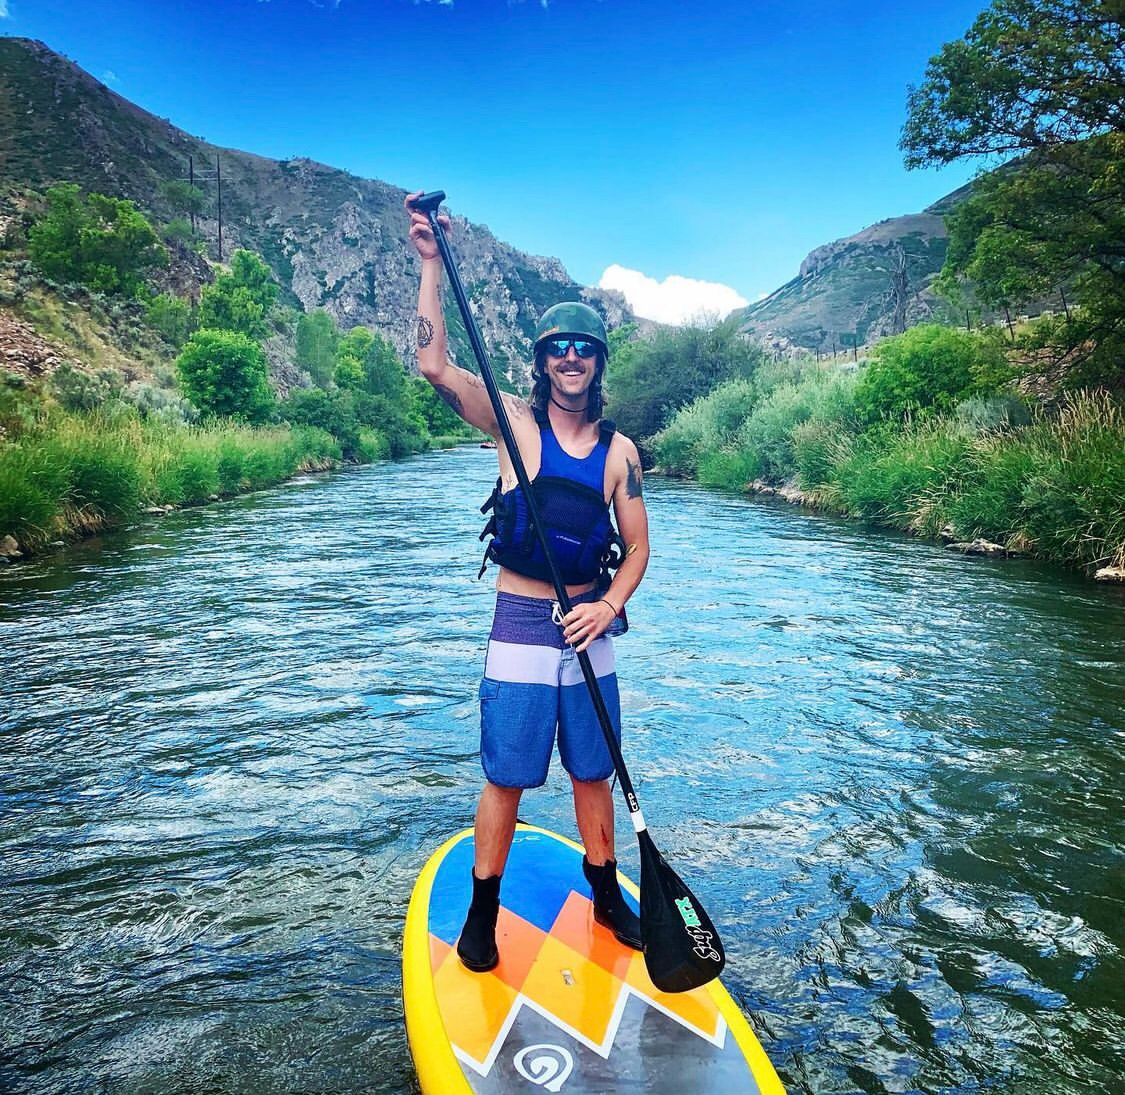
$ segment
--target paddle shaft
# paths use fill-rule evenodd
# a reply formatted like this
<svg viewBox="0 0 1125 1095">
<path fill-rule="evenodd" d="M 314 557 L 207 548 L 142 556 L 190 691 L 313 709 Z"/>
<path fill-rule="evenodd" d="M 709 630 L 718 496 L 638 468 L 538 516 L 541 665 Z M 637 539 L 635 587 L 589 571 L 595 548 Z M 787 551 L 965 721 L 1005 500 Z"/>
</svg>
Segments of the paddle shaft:
<svg viewBox="0 0 1125 1095">
<path fill-rule="evenodd" d="M 474 318 L 447 239 L 437 220 L 437 210 L 446 195 L 439 191 L 423 196 L 411 204 L 427 214 L 446 270 L 499 427 L 500 432 L 526 500 L 530 518 L 548 564 L 557 600 L 563 615 L 569 614 L 573 607 L 555 560 L 524 463 L 514 436 L 506 410 L 491 368 L 481 334 Z M 626 802 L 634 829 L 638 834 L 646 830 L 644 819 L 616 737 L 608 710 L 587 651 L 575 651 Z"/>
</svg>

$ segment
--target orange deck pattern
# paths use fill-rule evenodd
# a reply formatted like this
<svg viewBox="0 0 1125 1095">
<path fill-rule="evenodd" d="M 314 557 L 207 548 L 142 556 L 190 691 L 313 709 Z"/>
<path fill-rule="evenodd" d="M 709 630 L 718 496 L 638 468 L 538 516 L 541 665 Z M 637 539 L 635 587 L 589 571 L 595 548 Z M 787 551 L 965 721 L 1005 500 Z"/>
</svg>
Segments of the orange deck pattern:
<svg viewBox="0 0 1125 1095">
<path fill-rule="evenodd" d="M 661 993 L 650 983 L 641 954 L 618 943 L 611 932 L 594 922 L 591 900 L 572 891 L 548 934 L 502 907 L 496 933 L 501 959 L 496 969 L 487 974 L 471 973 L 461 965 L 453 948 L 431 935 L 431 959 L 441 1018 L 455 1048 L 482 1066 L 489 1061 L 511 1021 L 520 996 L 594 1048 L 609 1050 L 627 987 L 709 1041 L 719 1042 L 725 1027 L 717 1007 L 705 988 L 674 994 Z"/>
</svg>

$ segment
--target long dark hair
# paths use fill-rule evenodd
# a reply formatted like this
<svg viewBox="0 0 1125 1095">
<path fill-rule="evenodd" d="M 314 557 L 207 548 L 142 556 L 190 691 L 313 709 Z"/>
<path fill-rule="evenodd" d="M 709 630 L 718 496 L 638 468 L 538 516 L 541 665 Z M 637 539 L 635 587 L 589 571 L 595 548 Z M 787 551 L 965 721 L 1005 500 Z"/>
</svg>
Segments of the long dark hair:
<svg viewBox="0 0 1125 1095">
<path fill-rule="evenodd" d="M 545 368 L 546 350 L 541 347 L 536 349 L 533 362 L 531 405 L 539 410 L 546 411 L 549 403 L 551 390 L 550 381 Z M 587 422 L 597 422 L 602 418 L 604 401 L 602 384 L 606 363 L 606 357 L 603 351 L 598 349 L 594 379 L 587 390 L 588 400 L 586 411 Z"/>
</svg>

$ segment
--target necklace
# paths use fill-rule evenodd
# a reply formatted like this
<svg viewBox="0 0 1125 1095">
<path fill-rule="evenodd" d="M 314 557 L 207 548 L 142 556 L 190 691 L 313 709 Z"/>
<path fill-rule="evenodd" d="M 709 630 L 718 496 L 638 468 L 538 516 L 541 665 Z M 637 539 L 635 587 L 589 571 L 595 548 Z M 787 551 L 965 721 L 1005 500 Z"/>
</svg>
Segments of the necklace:
<svg viewBox="0 0 1125 1095">
<path fill-rule="evenodd" d="M 589 405 L 576 409 L 568 407 L 560 403 L 551 395 L 549 399 L 551 403 L 560 409 L 569 413 L 584 413 L 587 409 Z"/>
</svg>

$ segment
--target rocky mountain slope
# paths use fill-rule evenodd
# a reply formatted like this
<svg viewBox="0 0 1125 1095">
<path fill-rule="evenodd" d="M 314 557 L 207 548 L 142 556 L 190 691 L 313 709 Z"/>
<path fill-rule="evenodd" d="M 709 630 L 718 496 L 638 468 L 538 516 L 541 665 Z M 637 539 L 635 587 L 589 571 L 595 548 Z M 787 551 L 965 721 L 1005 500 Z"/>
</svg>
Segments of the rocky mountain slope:
<svg viewBox="0 0 1125 1095">
<path fill-rule="evenodd" d="M 854 337 L 860 345 L 935 317 L 944 307 L 931 287 L 944 262 L 948 241 L 943 215 L 968 193 L 970 187 L 962 187 L 920 213 L 888 219 L 846 238 L 818 247 L 806 257 L 797 276 L 768 296 L 735 314 L 740 328 L 780 350 L 799 348 L 824 352 L 849 344 Z"/>
<path fill-rule="evenodd" d="M 305 159 L 279 161 L 211 145 L 140 109 L 43 44 L 25 39 L 0 38 L 0 205 L 25 189 L 43 190 L 58 181 L 76 181 L 86 188 L 130 199 L 160 223 L 180 215 L 161 187 L 188 175 L 190 157 L 198 186 L 206 193 L 207 207 L 197 224 L 213 258 L 218 258 L 220 172 L 223 258 L 240 246 L 260 252 L 282 283 L 283 301 L 302 309 L 326 308 L 345 329 L 361 324 L 384 333 L 411 362 L 418 273 L 416 254 L 405 237 L 404 190 Z M 488 229 L 455 215 L 455 244 L 459 265 L 496 368 L 518 384 L 523 381 L 536 316 L 547 306 L 563 299 L 582 299 L 598 309 L 612 328 L 632 318 L 622 294 L 577 285 L 557 259 L 527 255 L 496 239 Z M 457 322 L 450 324 L 454 353 L 466 365 L 472 359 Z"/>
</svg>

